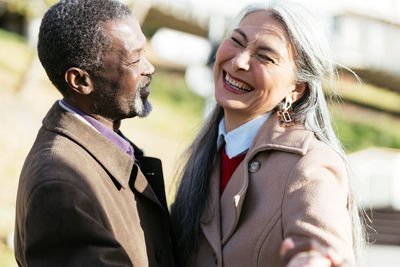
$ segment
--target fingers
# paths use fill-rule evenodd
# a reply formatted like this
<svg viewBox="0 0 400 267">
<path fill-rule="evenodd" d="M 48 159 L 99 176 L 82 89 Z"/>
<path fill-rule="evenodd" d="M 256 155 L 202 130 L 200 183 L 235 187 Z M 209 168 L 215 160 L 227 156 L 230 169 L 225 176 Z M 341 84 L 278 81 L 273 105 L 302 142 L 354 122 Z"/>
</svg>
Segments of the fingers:
<svg viewBox="0 0 400 267">
<path fill-rule="evenodd" d="M 290 238 L 286 238 L 283 242 L 281 246 L 280 253 L 281 258 L 284 258 L 285 256 L 288 252 L 289 251 L 295 247 L 294 241 Z"/>
<path fill-rule="evenodd" d="M 318 243 L 317 241 L 308 239 L 296 240 L 292 238 L 286 238 L 283 242 L 281 246 L 280 254 L 282 258 L 284 264 L 286 264 L 297 254 L 301 252 L 314 251 L 321 251 L 322 249 L 322 253 L 326 253 L 326 248 Z"/>
<path fill-rule="evenodd" d="M 329 248 L 328 250 L 327 248 L 327 252 L 326 254 L 327 258 L 331 261 L 334 266 L 342 264 L 344 260 L 343 259 L 340 255 L 333 250 L 334 249 Z"/>
<path fill-rule="evenodd" d="M 305 252 L 301 252 L 295 255 L 289 262 L 286 266 L 287 267 L 329 267 L 333 264 L 332 263 L 329 259 L 322 255 L 318 252 L 314 251 L 309 251 Z"/>
<path fill-rule="evenodd" d="M 331 248 L 313 239 L 303 240 L 298 240 L 296 241 L 291 238 L 286 238 L 281 245 L 280 254 L 284 264 L 288 267 L 295 267 L 299 266 L 306 267 L 318 267 L 333 266 L 337 266 L 343 263 L 343 258 Z"/>
</svg>

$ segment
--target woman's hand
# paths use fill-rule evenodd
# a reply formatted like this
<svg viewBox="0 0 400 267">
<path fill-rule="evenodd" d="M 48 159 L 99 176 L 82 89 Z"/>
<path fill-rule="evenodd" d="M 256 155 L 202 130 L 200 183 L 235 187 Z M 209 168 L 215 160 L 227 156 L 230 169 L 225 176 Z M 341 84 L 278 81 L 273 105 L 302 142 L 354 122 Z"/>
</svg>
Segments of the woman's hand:
<svg viewBox="0 0 400 267">
<path fill-rule="evenodd" d="M 286 264 L 285 267 L 328 267 L 339 266 L 343 261 L 340 256 L 331 249 L 321 244 L 315 240 L 311 240 L 300 244 L 295 244 L 291 238 L 286 238 L 282 244 L 280 254 Z"/>
</svg>

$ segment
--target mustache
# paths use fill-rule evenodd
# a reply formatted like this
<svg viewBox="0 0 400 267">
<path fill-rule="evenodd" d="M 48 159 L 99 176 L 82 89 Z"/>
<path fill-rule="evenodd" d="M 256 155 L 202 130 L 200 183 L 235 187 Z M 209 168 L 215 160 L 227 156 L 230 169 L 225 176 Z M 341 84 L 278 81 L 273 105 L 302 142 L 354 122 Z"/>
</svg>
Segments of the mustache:
<svg viewBox="0 0 400 267">
<path fill-rule="evenodd" d="M 149 86 L 152 80 L 152 75 L 148 74 L 150 75 L 144 75 L 146 76 L 145 79 L 140 82 L 139 86 L 140 88 L 144 88 Z"/>
</svg>

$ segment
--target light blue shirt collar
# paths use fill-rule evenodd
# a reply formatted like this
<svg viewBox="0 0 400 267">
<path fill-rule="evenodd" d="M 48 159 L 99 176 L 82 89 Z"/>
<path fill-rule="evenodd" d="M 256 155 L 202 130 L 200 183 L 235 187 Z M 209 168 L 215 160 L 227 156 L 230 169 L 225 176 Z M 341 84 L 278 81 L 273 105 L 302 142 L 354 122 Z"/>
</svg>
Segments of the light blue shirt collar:
<svg viewBox="0 0 400 267">
<path fill-rule="evenodd" d="M 218 151 L 225 141 L 225 151 L 229 158 L 232 158 L 248 150 L 256 135 L 261 127 L 268 119 L 272 113 L 270 112 L 259 116 L 249 121 L 228 133 L 226 133 L 224 118 L 222 118 L 219 124 L 219 129 L 217 143 Z"/>
</svg>

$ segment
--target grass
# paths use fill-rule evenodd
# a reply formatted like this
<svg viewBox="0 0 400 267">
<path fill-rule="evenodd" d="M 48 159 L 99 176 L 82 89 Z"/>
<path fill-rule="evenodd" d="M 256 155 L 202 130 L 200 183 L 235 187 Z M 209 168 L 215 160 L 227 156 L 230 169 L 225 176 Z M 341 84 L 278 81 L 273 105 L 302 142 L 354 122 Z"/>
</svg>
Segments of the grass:
<svg viewBox="0 0 400 267">
<path fill-rule="evenodd" d="M 336 128 L 336 132 L 344 147 L 347 153 L 358 151 L 373 146 L 395 148 L 400 149 L 400 130 L 400 125 L 399 121 L 388 119 L 378 122 L 372 120 L 370 121 L 366 118 L 359 120 L 349 120 L 349 118 L 334 112 L 334 121 Z"/>
<path fill-rule="evenodd" d="M 396 148 L 400 150 L 400 118 L 396 118 L 395 116 L 385 115 L 385 112 L 389 114 L 400 114 L 400 94 L 369 84 L 359 83 L 349 76 L 344 75 L 337 83 L 340 93 L 344 101 L 348 101 L 357 105 L 361 105 L 363 107 L 348 109 L 344 113 L 341 105 L 335 104 L 332 109 L 333 118 L 337 134 L 347 152 L 352 152 L 364 149 L 372 146 Z"/>
<path fill-rule="evenodd" d="M 156 71 L 151 87 L 153 88 L 152 93 L 152 97 L 157 100 L 162 101 L 166 105 L 170 107 L 172 111 L 183 113 L 189 117 L 197 117 L 201 116 L 204 104 L 204 100 L 189 89 L 186 84 L 182 73 L 177 72 L 161 71 Z"/>
<path fill-rule="evenodd" d="M 149 99 L 153 106 L 153 110 L 149 116 L 144 119 L 139 119 L 127 120 L 123 122 L 123 126 L 132 123 L 137 125 L 136 129 L 143 127 L 155 132 L 162 132 L 164 136 L 172 138 L 180 138 L 186 146 L 194 137 L 202 123 L 203 106 L 204 100 L 190 90 L 187 86 L 183 77 L 182 73 L 172 71 L 158 69 L 153 78 L 150 88 L 150 94 Z"/>
<path fill-rule="evenodd" d="M 204 102 L 204 99 L 192 92 L 187 86 L 183 77 L 182 73 L 164 70 L 158 70 L 154 76 L 151 85 L 151 89 L 150 100 L 154 109 L 150 116 L 144 120 L 144 123 L 148 122 L 158 126 L 157 127 L 156 131 L 163 131 L 164 134 L 178 136 L 182 138 L 188 143 L 197 132 L 202 123 L 203 118 L 202 118 Z"/>
<path fill-rule="evenodd" d="M 393 91 L 391 91 L 368 84 L 362 83 L 358 83 L 349 79 L 341 79 L 338 85 L 341 93 L 344 99 L 380 110 L 395 113 L 400 114 L 400 94 Z"/>
</svg>

